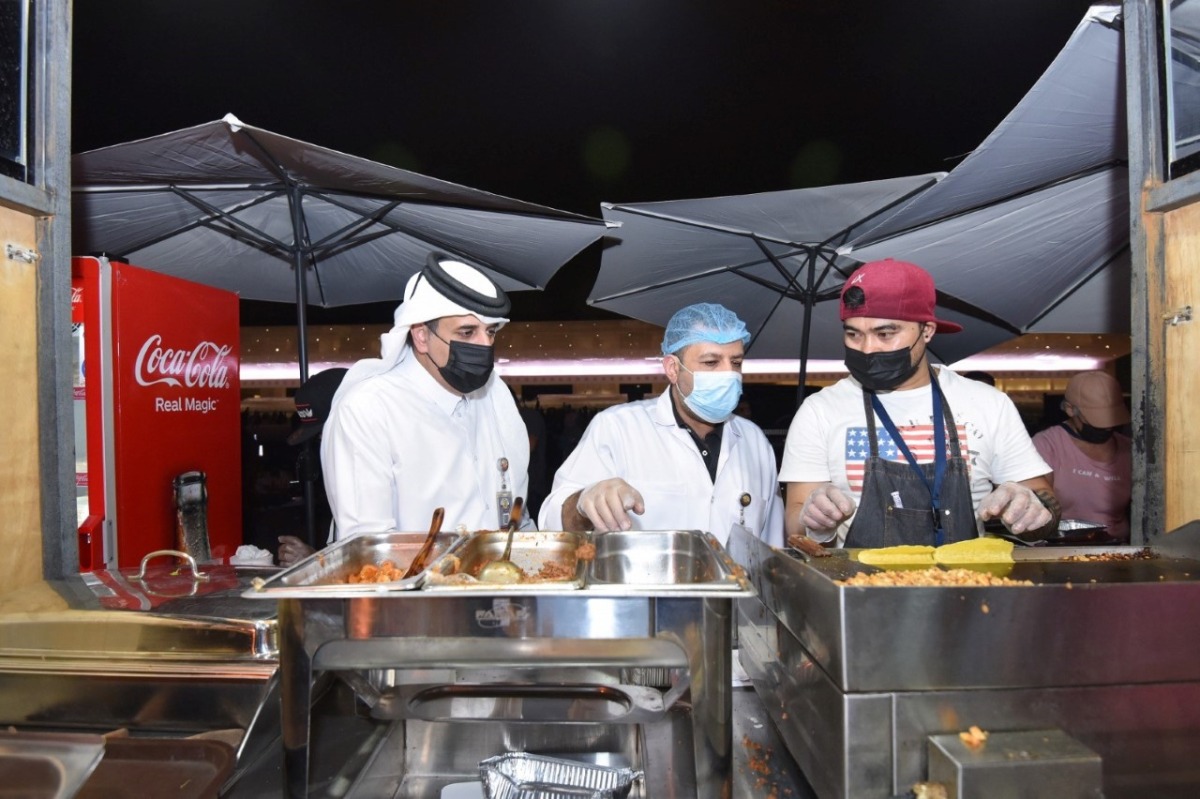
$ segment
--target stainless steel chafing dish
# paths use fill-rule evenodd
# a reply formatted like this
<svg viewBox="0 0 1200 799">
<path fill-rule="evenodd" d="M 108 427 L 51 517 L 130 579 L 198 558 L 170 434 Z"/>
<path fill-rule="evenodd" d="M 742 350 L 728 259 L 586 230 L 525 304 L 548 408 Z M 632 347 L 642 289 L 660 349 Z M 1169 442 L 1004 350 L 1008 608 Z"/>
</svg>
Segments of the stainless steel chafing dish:
<svg viewBox="0 0 1200 799">
<path fill-rule="evenodd" d="M 589 560 L 576 558 L 576 550 L 588 542 L 587 534 L 567 532 L 543 533 L 537 531 L 514 533 L 510 559 L 527 577 L 520 583 L 522 592 L 553 592 L 583 587 Z M 481 531 L 454 547 L 430 566 L 424 588 L 429 591 L 449 591 L 462 595 L 491 595 L 499 585 L 479 581 L 476 577 L 484 566 L 502 556 L 508 536 L 506 532 Z M 554 569 L 549 577 L 539 577 L 549 568 Z"/>
<path fill-rule="evenodd" d="M 390 560 L 398 571 L 405 572 L 427 537 L 427 533 L 389 532 L 354 536 L 311 555 L 293 566 L 262 581 L 244 596 L 260 599 L 264 593 L 276 598 L 290 596 L 314 598 L 327 595 L 340 597 L 363 596 L 414 590 L 427 579 L 428 569 L 405 579 L 381 583 L 348 583 L 350 576 L 360 573 L 367 564 L 377 567 Z M 466 533 L 439 533 L 435 539 L 430 561 L 467 539 Z"/>
<path fill-rule="evenodd" d="M 1192 762 L 1200 734 L 1200 664 L 1195 641 L 1200 625 L 1200 526 L 1194 525 L 1161 538 L 1143 560 L 1132 547 L 1016 548 L 1009 577 L 1032 585 L 972 587 L 856 587 L 839 582 L 856 573 L 873 570 L 842 550 L 827 558 L 810 558 L 790 550 L 776 550 L 735 531 L 729 548 L 746 565 L 759 597 L 739 602 L 739 639 L 742 661 L 797 761 L 822 799 L 888 797 L 925 778 L 927 736 L 959 732 L 974 724 L 991 731 L 1061 729 L 1103 756 L 1105 796 L 1175 795 L 1161 786 L 1178 779 L 1193 790 L 1200 780 Z"/>
<path fill-rule="evenodd" d="M 168 563 L 172 591 L 154 595 L 161 600 L 150 613 L 133 610 L 85 610 L 0 614 L 0 722 L 28 732 L 65 731 L 109 732 L 124 727 L 137 736 L 173 737 L 214 733 L 236 749 L 237 764 L 232 783 L 279 734 L 278 652 L 274 609 L 239 597 L 259 570 L 235 573 L 231 567 L 223 567 L 230 588 L 220 588 L 200 597 L 196 591 L 177 591 L 180 580 L 190 584 L 187 568 L 180 577 Z M 133 591 L 134 577 L 114 572 L 108 579 Z M 150 575 L 139 585 L 146 596 L 160 586 Z M 89 576 L 98 587 L 101 583 L 94 574 Z"/>
<path fill-rule="evenodd" d="M 278 601 L 283 680 L 284 760 L 289 795 L 302 798 L 308 792 L 310 703 L 314 672 L 339 672 L 378 717 L 395 721 L 381 749 L 404 762 L 389 764 L 396 783 L 386 788 L 393 797 L 429 797 L 444 785 L 475 775 L 481 760 L 513 751 L 581 757 L 597 754 L 646 774 L 631 797 L 682 795 L 719 799 L 731 791 L 731 621 L 733 600 L 753 595 L 746 579 L 713 536 L 696 530 L 582 535 L 558 532 L 520 533 L 512 554 L 546 552 L 557 558 L 588 542 L 595 544 L 596 558 L 578 562 L 575 580 L 504 585 L 451 585 L 431 579 L 431 572 L 483 560 L 499 547 L 498 537 L 486 532 L 450 544 L 413 587 L 330 587 L 339 548 L 354 546 L 352 538 L 326 551 L 323 563 L 313 558 L 246 593 L 247 597 Z M 363 773 L 356 783 L 366 795 L 382 789 Z"/>
</svg>

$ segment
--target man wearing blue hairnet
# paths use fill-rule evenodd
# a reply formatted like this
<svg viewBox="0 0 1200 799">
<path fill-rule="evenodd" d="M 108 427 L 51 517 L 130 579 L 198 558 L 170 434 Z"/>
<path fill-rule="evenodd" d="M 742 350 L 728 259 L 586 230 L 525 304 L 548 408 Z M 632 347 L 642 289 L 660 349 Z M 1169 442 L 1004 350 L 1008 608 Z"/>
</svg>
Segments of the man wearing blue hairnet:
<svg viewBox="0 0 1200 799">
<path fill-rule="evenodd" d="M 704 529 L 725 543 L 735 523 L 777 547 L 783 544 L 782 507 L 778 494 L 777 471 L 773 450 L 759 426 L 733 414 L 741 396 L 743 350 L 750 337 L 742 320 L 721 305 L 703 303 L 682 308 L 669 321 L 662 346 L 664 371 L 670 386 L 659 397 L 608 408 L 592 420 L 576 449 L 561 466 L 539 515 L 540 529 L 587 530 L 623 530 Z"/>
</svg>

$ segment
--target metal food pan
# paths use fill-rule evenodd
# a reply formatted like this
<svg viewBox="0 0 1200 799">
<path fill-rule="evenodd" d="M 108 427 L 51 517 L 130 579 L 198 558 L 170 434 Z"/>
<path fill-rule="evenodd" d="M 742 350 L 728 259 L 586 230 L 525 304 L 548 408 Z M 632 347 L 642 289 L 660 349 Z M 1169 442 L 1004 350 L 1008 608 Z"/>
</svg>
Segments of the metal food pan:
<svg viewBox="0 0 1200 799">
<path fill-rule="evenodd" d="M 669 593 L 697 590 L 740 591 L 744 586 L 735 573 L 736 566 L 713 536 L 701 531 L 668 530 L 664 531 L 617 531 L 594 534 L 595 556 L 589 567 L 588 587 L 615 586 Z"/>
<path fill-rule="evenodd" d="M 243 596 L 261 598 L 292 597 L 340 597 L 373 596 L 382 593 L 413 590 L 419 587 L 428 572 L 428 568 L 411 577 L 384 583 L 348 583 L 349 576 L 357 574 L 367 565 L 379 566 L 389 560 L 401 573 L 407 569 L 426 539 L 428 532 L 393 532 L 361 534 L 340 541 L 311 555 L 288 569 L 256 585 Z M 461 542 L 465 535 L 457 532 L 447 532 L 436 535 L 430 562 Z"/>
<path fill-rule="evenodd" d="M 502 557 L 508 534 L 502 531 L 479 531 L 432 563 L 428 570 L 428 578 L 423 586 L 423 590 L 468 593 L 519 593 L 557 591 L 582 588 L 588 561 L 577 558 L 576 551 L 589 541 L 588 533 L 541 531 L 521 531 L 514 533 L 510 559 L 528 576 L 520 582 L 512 584 L 485 583 L 476 578 L 483 566 Z M 571 570 L 569 575 L 561 578 L 545 578 L 536 576 L 543 570 L 556 564 Z"/>
<path fill-rule="evenodd" d="M 235 750 L 227 744 L 215 740 L 150 738 L 109 738 L 105 745 L 104 757 L 75 797 L 81 799 L 217 799 L 220 789 L 235 767 Z"/>
<path fill-rule="evenodd" d="M 75 733 L 19 732 L 10 729 L 0 733 L 0 796 L 24 799 L 66 799 L 74 796 L 96 767 L 104 753 L 104 740 L 101 736 Z"/>
<path fill-rule="evenodd" d="M 480 763 L 480 773 L 487 799 L 624 799 L 629 795 L 633 782 L 641 774 L 629 768 L 617 768 L 519 752 L 514 752 L 486 759 Z"/>
</svg>

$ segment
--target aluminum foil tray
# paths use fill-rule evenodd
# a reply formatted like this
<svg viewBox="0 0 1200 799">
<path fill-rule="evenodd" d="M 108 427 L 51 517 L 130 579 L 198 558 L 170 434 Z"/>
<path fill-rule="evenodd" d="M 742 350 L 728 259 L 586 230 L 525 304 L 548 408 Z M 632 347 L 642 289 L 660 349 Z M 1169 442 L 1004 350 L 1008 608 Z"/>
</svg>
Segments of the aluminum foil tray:
<svg viewBox="0 0 1200 799">
<path fill-rule="evenodd" d="M 486 759 L 480 763 L 480 774 L 487 799 L 623 799 L 629 795 L 634 780 L 641 777 L 641 772 L 628 768 L 615 768 L 544 756 L 515 752 Z"/>
<path fill-rule="evenodd" d="M 478 572 L 488 563 L 502 556 L 508 533 L 499 531 L 478 531 L 434 561 L 428 569 L 429 576 L 422 588 L 427 592 L 443 591 L 470 594 L 483 592 L 489 595 L 499 593 L 555 592 L 583 588 L 588 561 L 576 557 L 576 551 L 590 540 L 587 533 L 544 531 L 519 531 L 514 534 L 511 559 L 528 577 L 520 582 L 512 584 L 485 583 L 477 579 Z M 537 576 L 548 568 L 557 568 L 563 574 L 550 577 Z"/>
<path fill-rule="evenodd" d="M 269 579 L 258 583 L 242 596 L 251 598 L 306 597 L 345 598 L 418 589 L 426 577 L 429 568 L 412 577 L 384 583 L 348 583 L 349 576 L 357 574 L 367 565 L 379 566 L 389 560 L 401 573 L 407 569 L 427 538 L 427 532 L 393 532 L 359 534 L 336 542 L 328 548 L 318 551 Z M 462 541 L 464 534 L 446 531 L 436 536 L 430 562 Z"/>
</svg>

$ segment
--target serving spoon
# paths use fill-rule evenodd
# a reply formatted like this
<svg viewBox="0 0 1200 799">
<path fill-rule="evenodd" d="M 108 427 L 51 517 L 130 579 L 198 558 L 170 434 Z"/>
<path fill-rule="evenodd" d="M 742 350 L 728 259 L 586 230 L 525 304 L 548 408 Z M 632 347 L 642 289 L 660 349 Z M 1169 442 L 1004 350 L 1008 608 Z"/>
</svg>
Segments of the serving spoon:
<svg viewBox="0 0 1200 799">
<path fill-rule="evenodd" d="M 424 568 L 432 550 L 435 539 L 440 531 L 444 518 L 444 508 L 438 506 L 433 513 L 429 532 L 424 542 L 401 579 L 406 579 L 420 573 Z"/>
<path fill-rule="evenodd" d="M 523 506 L 523 499 L 519 497 L 514 500 L 511 508 L 506 545 L 501 557 L 484 565 L 477 578 L 483 582 L 511 584 L 519 582 L 523 576 L 523 571 L 510 560 L 514 533 L 516 528 L 519 524 Z"/>
</svg>

